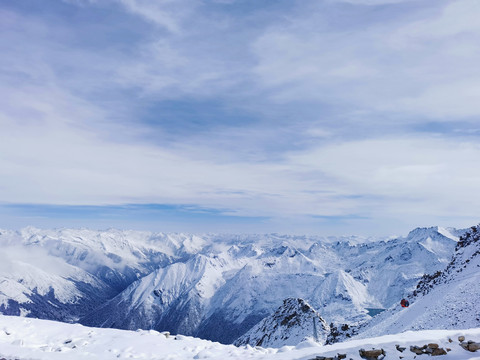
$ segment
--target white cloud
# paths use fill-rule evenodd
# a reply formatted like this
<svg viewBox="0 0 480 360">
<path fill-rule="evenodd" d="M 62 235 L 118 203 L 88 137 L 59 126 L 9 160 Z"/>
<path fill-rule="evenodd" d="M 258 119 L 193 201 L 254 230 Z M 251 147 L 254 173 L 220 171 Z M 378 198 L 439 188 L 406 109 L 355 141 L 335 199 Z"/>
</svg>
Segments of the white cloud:
<svg viewBox="0 0 480 360">
<path fill-rule="evenodd" d="M 319 148 L 315 151 L 293 155 L 289 161 L 307 171 L 320 170 L 339 185 L 334 186 L 337 190 L 350 191 L 357 194 L 366 194 L 382 198 L 375 213 L 380 214 L 380 208 L 388 208 L 388 211 L 421 214 L 432 213 L 446 216 L 451 213 L 452 209 L 465 215 L 473 211 L 472 205 L 480 201 L 476 185 L 480 178 L 480 170 L 474 165 L 480 154 L 480 146 L 475 142 L 461 142 L 445 139 L 420 138 L 396 138 L 348 142 Z"/>
<path fill-rule="evenodd" d="M 268 91 L 270 99 L 279 102 L 300 101 L 307 100 L 352 107 L 373 113 L 386 110 L 390 113 L 409 115 L 413 121 L 418 122 L 418 116 L 453 121 L 480 114 L 480 108 L 471 101 L 475 94 L 477 65 L 480 61 L 480 54 L 477 44 L 480 29 L 476 18 L 478 3 L 466 0 L 446 4 L 443 9 L 436 7 L 418 14 L 411 21 L 407 16 L 404 22 L 387 20 L 349 31 L 334 28 L 321 32 L 322 27 L 313 25 L 326 23 L 322 13 L 315 12 L 291 19 L 290 26 L 272 26 L 254 43 L 253 50 L 257 56 L 258 64 L 254 70 L 258 80 L 258 85 Z M 423 99 L 428 100 L 428 106 L 419 105 Z M 449 111 L 445 110 L 448 92 Z M 418 97 L 417 105 L 413 105 L 413 100 Z M 452 91 L 443 90 L 450 87 Z"/>
<path fill-rule="evenodd" d="M 15 203 L 95 204 L 153 203 L 192 204 L 208 207 L 229 209 L 236 215 L 284 217 L 288 216 L 361 214 L 374 217 L 389 214 L 424 214 L 446 216 L 453 211 L 458 215 L 469 215 L 480 200 L 477 190 L 480 174 L 474 165 L 480 154 L 480 148 L 476 143 L 418 137 L 413 139 L 397 138 L 344 142 L 337 144 L 323 145 L 293 153 L 284 158 L 251 162 L 233 158 L 226 162 L 218 143 L 166 147 L 149 145 L 108 142 L 85 129 L 80 129 L 69 123 L 51 122 L 36 126 L 25 127 L 11 119 L 6 124 L 10 131 L 1 134 L 0 153 L 10 155 L 0 159 L 0 187 L 3 201 Z M 52 119 L 56 114 L 48 113 Z"/>
<path fill-rule="evenodd" d="M 198 3 L 197 1 L 162 0 L 153 1 L 149 0 L 118 0 L 126 9 L 128 11 L 140 16 L 153 23 L 166 29 L 174 34 L 178 34 L 182 32 L 183 21 Z"/>
<path fill-rule="evenodd" d="M 446 4 L 440 13 L 423 20 L 416 21 L 401 28 L 396 35 L 403 37 L 405 41 L 431 40 L 438 39 L 465 34 L 477 35 L 480 31 L 480 25 L 478 21 L 478 15 L 480 12 L 480 3 L 475 0 L 457 0 Z"/>
<path fill-rule="evenodd" d="M 457 118 L 472 118 L 477 117 L 480 113 L 480 102 L 477 101 L 480 97 L 480 78 L 473 77 L 467 81 L 459 83 L 455 82 L 444 84 L 439 84 L 434 87 L 428 88 L 422 93 L 416 96 L 402 99 L 393 104 L 386 105 L 385 109 L 392 111 L 400 107 L 403 111 L 408 111 L 413 114 L 433 117 L 437 119 L 449 120 Z"/>
</svg>

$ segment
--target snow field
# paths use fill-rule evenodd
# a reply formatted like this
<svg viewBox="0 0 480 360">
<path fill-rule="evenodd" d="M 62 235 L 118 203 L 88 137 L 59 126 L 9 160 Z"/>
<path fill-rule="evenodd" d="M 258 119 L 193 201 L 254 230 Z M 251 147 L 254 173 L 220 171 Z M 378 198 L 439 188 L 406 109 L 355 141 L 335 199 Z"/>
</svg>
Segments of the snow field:
<svg viewBox="0 0 480 360">
<path fill-rule="evenodd" d="M 305 341 L 295 346 L 285 346 L 279 349 L 253 348 L 249 346 L 237 347 L 180 335 L 172 335 L 168 337 L 157 331 L 129 331 L 123 330 L 91 328 L 75 324 L 68 324 L 51 321 L 8 316 L 0 316 L 0 358 L 28 360 L 66 359 L 70 360 L 91 359 L 107 360 L 112 359 L 149 359 L 153 360 L 166 359 L 246 359 L 305 360 L 314 358 L 318 355 L 325 356 L 334 356 L 339 353 L 347 355 L 347 359 L 360 360 L 359 349 L 383 348 L 387 352 L 386 360 L 395 359 L 414 360 L 416 355 L 409 351 L 410 344 L 420 346 L 433 342 L 444 348 L 452 348 L 447 355 L 439 357 L 440 360 L 480 360 L 480 352 L 472 353 L 460 348 L 457 339 L 461 334 L 468 340 L 480 341 L 480 328 L 465 330 L 440 330 L 410 331 L 399 334 L 357 340 L 325 346 L 320 345 L 312 341 Z M 402 353 L 395 349 L 396 344 L 408 348 Z M 427 355 L 417 355 L 416 359 L 428 358 Z M 449 338 L 454 341 L 449 343 Z"/>
</svg>

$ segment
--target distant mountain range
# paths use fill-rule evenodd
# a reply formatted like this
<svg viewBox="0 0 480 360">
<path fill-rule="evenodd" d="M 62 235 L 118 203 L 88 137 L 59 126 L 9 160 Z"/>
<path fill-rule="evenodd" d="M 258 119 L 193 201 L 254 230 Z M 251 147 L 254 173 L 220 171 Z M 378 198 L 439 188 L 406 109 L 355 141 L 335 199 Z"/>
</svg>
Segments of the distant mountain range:
<svg viewBox="0 0 480 360">
<path fill-rule="evenodd" d="M 104 327 L 165 330 L 227 343 L 231 343 L 280 309 L 286 299 L 301 299 L 328 324 L 371 324 L 363 331 L 387 331 L 388 325 L 374 330 L 374 322 L 380 324 L 380 318 L 387 318 L 391 309 L 373 318 L 371 309 L 388 309 L 398 304 L 401 298 L 413 294 L 419 282 L 425 275 L 444 271 L 451 262 L 456 246 L 459 256 L 458 239 L 467 231 L 434 227 L 414 229 L 406 238 L 319 237 L 270 235 L 204 235 L 170 234 L 113 230 L 101 231 L 64 229 L 60 230 L 43 230 L 28 228 L 18 231 L 0 230 L 0 248 L 4 258 L 0 265 L 0 313 L 29 316 Z M 413 300 L 410 312 L 420 300 Z M 405 322 L 406 327 L 416 325 Z M 312 329 L 305 329 L 308 336 Z M 301 332 L 292 331 L 299 337 Z"/>
</svg>

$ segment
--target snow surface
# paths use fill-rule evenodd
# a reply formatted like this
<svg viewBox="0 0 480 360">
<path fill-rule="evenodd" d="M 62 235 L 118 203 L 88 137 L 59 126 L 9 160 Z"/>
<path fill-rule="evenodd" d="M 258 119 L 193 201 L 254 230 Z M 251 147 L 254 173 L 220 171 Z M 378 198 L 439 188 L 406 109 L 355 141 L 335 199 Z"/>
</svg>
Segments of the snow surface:
<svg viewBox="0 0 480 360">
<path fill-rule="evenodd" d="M 68 324 L 51 321 L 0 315 L 0 358 L 29 360 L 30 359 L 43 360 L 126 359 L 172 360 L 177 359 L 242 359 L 305 360 L 321 356 L 335 356 L 339 353 L 347 355 L 347 359 L 360 360 L 359 349 L 383 348 L 387 355 L 386 359 L 397 359 L 401 356 L 406 360 L 412 360 L 419 357 L 408 350 L 411 345 L 421 346 L 433 342 L 444 348 L 451 348 L 450 352 L 440 358 L 447 360 L 480 360 L 480 352 L 471 353 L 460 347 L 457 340 L 458 336 L 465 336 L 467 340 L 480 341 L 480 328 L 465 330 L 448 330 L 410 331 L 403 333 L 322 346 L 311 340 L 304 341 L 296 346 L 287 346 L 277 349 L 245 346 L 237 347 L 180 335 L 172 335 L 167 337 L 161 333 L 151 330 L 128 331 L 124 330 L 91 328 L 75 324 Z M 398 345 L 408 348 L 402 353 L 398 352 L 394 346 Z M 451 344 L 448 339 L 454 340 Z"/>
</svg>

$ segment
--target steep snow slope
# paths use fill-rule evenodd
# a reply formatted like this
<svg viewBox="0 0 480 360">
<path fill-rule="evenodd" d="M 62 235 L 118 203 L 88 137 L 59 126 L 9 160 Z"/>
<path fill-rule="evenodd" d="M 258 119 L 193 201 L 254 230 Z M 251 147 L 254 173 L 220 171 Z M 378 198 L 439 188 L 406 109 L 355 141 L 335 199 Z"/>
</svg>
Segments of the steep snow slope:
<svg viewBox="0 0 480 360">
<path fill-rule="evenodd" d="M 136 328 L 151 329 L 149 328 L 168 329 L 173 332 L 189 332 L 197 327 L 202 319 L 202 315 L 208 302 L 215 292 L 225 281 L 224 276 L 229 270 L 228 263 L 223 259 L 219 257 L 210 258 L 203 255 L 197 255 L 184 263 L 176 263 L 170 266 L 155 271 L 134 283 L 120 294 L 83 319 L 82 324 L 98 324 L 105 327 L 114 327 L 127 329 Z"/>
<path fill-rule="evenodd" d="M 360 332 L 359 337 L 368 337 L 380 334 L 388 334 L 408 330 L 469 328 L 480 326 L 480 225 L 471 229 L 461 237 L 456 247 L 452 260 L 444 270 L 423 277 L 409 299 L 411 304 L 409 308 L 403 309 L 398 304 L 374 318 Z"/>
<path fill-rule="evenodd" d="M 109 360 L 130 358 L 149 360 L 229 359 L 300 360 L 314 359 L 318 356 L 333 357 L 344 353 L 347 359 L 360 360 L 359 352 L 361 348 L 369 349 L 373 348 L 384 349 L 387 355 L 386 359 L 397 359 L 401 356 L 405 360 L 419 359 L 416 355 L 408 350 L 411 345 L 421 345 L 435 342 L 442 348 L 452 348 L 448 355 L 440 357 L 446 360 L 478 360 L 480 356 L 479 352 L 471 353 L 458 346 L 457 336 L 465 336 L 467 340 L 480 341 L 480 329 L 460 330 L 444 330 L 412 332 L 353 341 L 326 346 L 322 346 L 312 341 L 305 341 L 295 346 L 285 346 L 279 349 L 244 346 L 225 345 L 195 338 L 179 335 L 167 337 L 155 331 L 128 331 L 112 329 L 99 329 L 50 321 L 7 316 L 0 316 L 0 358 L 12 359 L 61 360 Z M 407 348 L 402 354 L 396 349 L 396 345 Z M 448 339 L 454 339 L 452 344 Z"/>
<path fill-rule="evenodd" d="M 305 339 L 312 338 L 321 343 L 324 343 L 330 330 L 328 325 L 322 317 L 306 302 L 302 299 L 296 298 L 289 298 L 284 300 L 282 305 L 271 315 L 265 318 L 246 333 L 239 338 L 233 343 L 237 346 L 246 345 L 268 347 L 281 347 L 285 345 L 296 345 Z"/>
</svg>

